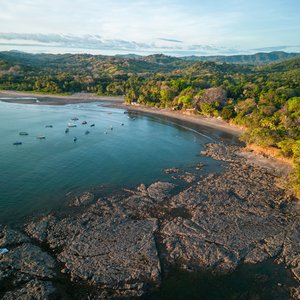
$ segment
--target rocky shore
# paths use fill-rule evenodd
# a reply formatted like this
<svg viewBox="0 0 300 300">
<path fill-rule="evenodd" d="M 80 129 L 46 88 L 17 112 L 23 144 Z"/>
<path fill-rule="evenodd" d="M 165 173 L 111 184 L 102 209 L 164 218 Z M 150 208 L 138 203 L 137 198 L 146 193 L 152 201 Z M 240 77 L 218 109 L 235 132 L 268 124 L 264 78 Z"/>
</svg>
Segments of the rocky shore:
<svg viewBox="0 0 300 300">
<path fill-rule="evenodd" d="M 0 297 L 4 299 L 93 299 L 126 298 L 139 297 L 159 287 L 165 274 L 175 267 L 181 269 L 191 271 L 207 270 L 213 273 L 225 273 L 234 271 L 240 264 L 254 264 L 273 258 L 276 262 L 285 264 L 300 283 L 300 208 L 298 200 L 288 194 L 277 184 L 281 175 L 274 170 L 254 165 L 241 155 L 241 147 L 221 144 L 208 144 L 203 154 L 224 162 L 223 171 L 213 174 L 198 176 L 197 170 L 206 166 L 197 164 L 194 168 L 195 173 L 174 169 L 164 170 L 167 174 L 179 181 L 185 181 L 184 187 L 168 182 L 156 182 L 147 187 L 142 184 L 133 190 L 124 190 L 104 198 L 98 199 L 88 192 L 71 200 L 68 204 L 73 213 L 52 214 L 33 220 L 20 228 L 0 227 L 0 248 L 8 248 L 8 252 L 0 255 Z M 300 291 L 299 286 L 281 286 L 277 288 L 289 289 L 290 297 L 299 299 Z"/>
</svg>

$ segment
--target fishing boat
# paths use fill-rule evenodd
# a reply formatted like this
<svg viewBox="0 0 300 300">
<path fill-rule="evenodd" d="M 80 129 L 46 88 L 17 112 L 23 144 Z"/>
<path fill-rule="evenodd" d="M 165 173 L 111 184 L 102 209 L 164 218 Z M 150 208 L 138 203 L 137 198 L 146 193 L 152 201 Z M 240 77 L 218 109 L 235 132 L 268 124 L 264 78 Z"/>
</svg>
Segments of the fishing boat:
<svg viewBox="0 0 300 300">
<path fill-rule="evenodd" d="M 77 125 L 73 123 L 68 123 L 67 126 L 70 127 L 77 127 Z"/>
<path fill-rule="evenodd" d="M 25 136 L 30 135 L 26 132 L 19 132 L 20 137 L 21 136 Z"/>
<path fill-rule="evenodd" d="M 87 121 L 83 121 L 82 124 L 82 125 L 86 125 L 87 123 Z"/>
<path fill-rule="evenodd" d="M 89 126 L 91 127 L 95 127 L 95 124 L 94 123 Z"/>
<path fill-rule="evenodd" d="M 39 139 L 43 140 L 41 139 L 46 139 L 46 137 L 42 135 L 40 135 L 35 138 Z"/>
<path fill-rule="evenodd" d="M 77 137 L 74 137 L 73 141 L 76 142 L 77 141 Z"/>
<path fill-rule="evenodd" d="M 69 128 L 66 128 L 65 131 L 65 133 L 68 133 L 69 132 Z"/>
<path fill-rule="evenodd" d="M 87 135 L 91 132 L 87 130 L 86 132 L 85 130 L 85 135 Z"/>
<path fill-rule="evenodd" d="M 17 141 L 12 144 L 14 145 L 22 145 L 22 142 Z"/>
<path fill-rule="evenodd" d="M 75 117 L 71 118 L 72 121 L 76 121 L 80 119 L 76 117 Z"/>
<path fill-rule="evenodd" d="M 53 125 L 46 125 L 45 128 L 53 128 Z"/>
</svg>

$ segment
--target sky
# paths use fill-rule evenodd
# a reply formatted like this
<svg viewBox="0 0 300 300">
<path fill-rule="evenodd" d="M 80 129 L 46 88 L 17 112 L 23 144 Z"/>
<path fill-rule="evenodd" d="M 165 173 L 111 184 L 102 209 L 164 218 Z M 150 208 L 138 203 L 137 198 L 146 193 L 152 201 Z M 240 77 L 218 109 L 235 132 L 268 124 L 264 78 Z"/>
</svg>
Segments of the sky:
<svg viewBox="0 0 300 300">
<path fill-rule="evenodd" d="M 56 0 L 0 0 L 0 50 L 15 50 L 31 52 L 62 53 L 120 54 L 133 53 L 143 55 L 158 53 L 177 56 L 196 55 L 226 55 L 276 51 L 300 52 L 300 0 L 171 0 Z"/>
</svg>

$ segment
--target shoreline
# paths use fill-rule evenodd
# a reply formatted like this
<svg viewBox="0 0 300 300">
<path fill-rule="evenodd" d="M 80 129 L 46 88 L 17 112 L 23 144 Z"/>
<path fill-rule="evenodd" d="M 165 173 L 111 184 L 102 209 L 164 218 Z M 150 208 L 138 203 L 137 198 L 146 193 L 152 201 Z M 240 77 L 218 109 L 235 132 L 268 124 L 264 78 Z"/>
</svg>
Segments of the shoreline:
<svg viewBox="0 0 300 300">
<path fill-rule="evenodd" d="M 209 127 L 227 132 L 239 136 L 243 133 L 243 129 L 237 126 L 231 125 L 223 120 L 219 120 L 215 118 L 196 115 L 191 114 L 187 112 L 175 111 L 168 109 L 157 108 L 145 106 L 135 106 L 124 103 L 124 96 L 98 96 L 94 94 L 86 93 L 76 93 L 71 95 L 61 96 L 63 95 L 41 94 L 5 90 L 7 91 L 0 91 L 0 98 L 4 98 L 7 97 L 7 99 L 0 99 L 1 101 L 9 103 L 29 104 L 46 105 L 60 105 L 95 102 L 102 101 L 113 102 L 112 104 L 108 104 L 108 106 L 125 109 L 132 111 L 142 112 L 157 115 L 165 116 L 192 123 Z M 17 99 L 12 97 L 27 97 L 38 98 L 36 99 Z M 35 101 L 39 99 L 39 102 Z"/>
<path fill-rule="evenodd" d="M 34 99 L 20 99 L 18 100 L 14 98 L 2 100 L 1 101 L 9 103 L 48 105 L 62 105 L 82 103 L 89 103 L 101 101 L 107 101 L 106 106 L 123 109 L 133 112 L 139 112 L 159 116 L 163 116 L 190 123 L 222 131 L 233 135 L 239 138 L 245 130 L 245 129 L 227 122 L 221 119 L 217 119 L 212 117 L 207 117 L 193 114 L 187 111 L 177 111 L 141 105 L 135 105 L 125 104 L 123 96 L 99 96 L 89 93 L 77 93 L 70 95 L 63 96 L 59 95 L 44 94 L 30 93 L 6 90 L 7 91 L 0 91 L 0 97 L 30 97 L 39 98 L 39 103 Z M 267 148 L 266 150 L 260 149 L 259 151 L 253 148 L 246 146 L 243 152 L 245 157 L 254 164 L 258 165 L 260 164 L 269 168 L 273 168 L 281 172 L 290 173 L 293 169 L 291 162 L 274 156 L 269 153 Z"/>
<path fill-rule="evenodd" d="M 88 93 L 76 93 L 69 95 L 42 94 L 36 93 L 31 93 L 8 90 L 0 90 L 0 98 L 7 98 L 5 99 L 0 99 L 0 101 L 11 103 L 27 104 L 48 105 L 61 105 L 82 103 L 86 103 L 102 101 L 113 102 L 117 103 L 125 101 L 123 96 L 99 96 L 94 94 Z M 12 98 L 14 97 L 20 97 L 20 99 Z"/>
<path fill-rule="evenodd" d="M 197 173 L 198 169 L 206 166 L 197 164 L 189 171 L 194 177 L 190 184 L 177 190 L 179 181 L 185 180 L 181 175 L 186 174 L 186 170 L 166 169 L 168 175 L 177 177 L 176 183 L 156 181 L 147 186 L 142 183 L 133 189 L 117 191 L 111 195 L 100 197 L 89 191 L 76 195 L 66 202 L 65 213 L 61 214 L 52 213 L 34 217 L 19 228 L 3 226 L 3 236 L 0 240 L 0 246 L 8 248 L 8 253 L 3 256 L 0 270 L 11 285 L 0 289 L 0 295 L 15 298 L 22 292 L 29 295 L 34 293 L 41 298 L 54 294 L 59 296 L 66 294 L 72 298 L 99 297 L 110 299 L 132 297 L 147 299 L 171 277 L 175 266 L 180 270 L 194 273 L 204 272 L 215 275 L 232 274 L 240 267 L 248 265 L 253 266 L 273 260 L 278 264 L 284 263 L 282 270 L 285 274 L 268 278 L 268 293 L 284 295 L 283 299 L 298 299 L 299 291 L 299 267 L 295 262 L 298 256 L 297 214 L 298 207 L 294 199 L 287 195 L 283 189 L 276 186 L 276 175 L 260 166 L 252 166 L 239 155 L 242 148 L 238 146 L 219 144 L 207 144 L 203 154 L 216 160 L 227 162 L 227 166 L 221 173 L 213 173 L 203 176 Z M 72 286 L 78 288 L 83 284 L 90 286 L 79 295 L 67 287 Z M 258 285 L 265 286 L 265 282 L 256 281 Z M 251 293 L 253 287 L 249 286 L 246 290 Z M 19 280 L 12 281 L 13 275 Z M 22 282 L 23 274 L 28 275 Z M 57 284 L 58 279 L 62 279 L 61 284 Z"/>
<path fill-rule="evenodd" d="M 236 136 L 240 136 L 245 130 L 241 128 L 233 125 L 231 125 L 223 120 L 214 118 L 197 115 L 192 114 L 186 111 L 175 111 L 168 109 L 157 108 L 139 105 L 139 106 L 134 105 L 130 105 L 123 103 L 118 103 L 109 106 L 126 109 L 133 112 L 140 112 L 145 113 L 162 116 L 170 117 L 179 120 L 199 125 L 201 125 L 230 133 Z"/>
<path fill-rule="evenodd" d="M 185 111 L 173 111 L 169 109 L 165 109 L 150 107 L 140 105 L 138 106 L 118 103 L 108 106 L 122 108 L 134 112 L 140 112 L 148 114 L 160 116 L 164 116 L 178 120 L 202 126 L 204 126 L 218 130 L 231 134 L 237 137 L 241 136 L 245 130 L 245 129 L 228 123 L 221 119 L 217 119 L 212 117 L 208 117 L 197 115 L 195 115 Z M 241 153 L 241 157 L 246 158 L 249 164 L 258 166 L 262 166 L 268 169 L 273 170 L 277 173 L 287 175 L 291 173 L 294 169 L 291 160 L 286 159 L 272 155 L 268 148 L 266 149 L 260 148 L 250 147 L 250 145 L 246 145 Z"/>
</svg>

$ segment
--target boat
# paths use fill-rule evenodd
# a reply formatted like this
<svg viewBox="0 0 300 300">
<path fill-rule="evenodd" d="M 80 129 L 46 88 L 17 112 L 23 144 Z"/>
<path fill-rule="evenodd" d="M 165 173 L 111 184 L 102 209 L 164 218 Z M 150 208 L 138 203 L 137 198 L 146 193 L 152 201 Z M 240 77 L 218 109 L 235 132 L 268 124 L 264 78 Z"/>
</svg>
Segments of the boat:
<svg viewBox="0 0 300 300">
<path fill-rule="evenodd" d="M 46 137 L 42 135 L 40 135 L 35 138 L 39 139 L 46 139 Z"/>
<path fill-rule="evenodd" d="M 65 131 L 65 133 L 68 133 L 69 132 L 69 128 L 66 128 Z"/>
<path fill-rule="evenodd" d="M 45 128 L 53 128 L 53 125 L 46 125 Z"/>
<path fill-rule="evenodd" d="M 85 130 L 85 135 L 87 135 L 91 132 L 87 130 L 86 132 Z"/>
<path fill-rule="evenodd" d="M 76 117 L 75 117 L 71 118 L 72 121 L 76 121 L 80 119 Z"/>
<path fill-rule="evenodd" d="M 22 145 L 22 142 L 17 141 L 12 144 L 14 145 Z"/>
<path fill-rule="evenodd" d="M 77 127 L 77 125 L 73 123 L 68 123 L 67 126 L 70 127 Z"/>
<path fill-rule="evenodd" d="M 87 123 L 87 121 L 83 121 L 82 124 L 82 125 L 86 125 Z"/>
<path fill-rule="evenodd" d="M 91 127 L 95 127 L 95 124 L 94 123 L 89 126 Z"/>
<path fill-rule="evenodd" d="M 20 137 L 21 136 L 25 136 L 30 135 L 26 132 L 19 132 Z"/>
<path fill-rule="evenodd" d="M 77 141 L 77 137 L 74 137 L 73 141 L 76 142 Z"/>
</svg>

